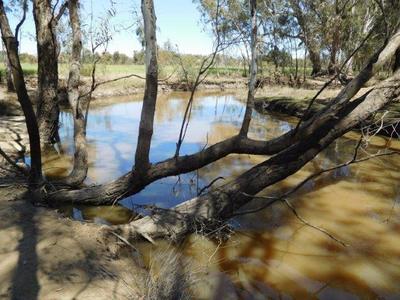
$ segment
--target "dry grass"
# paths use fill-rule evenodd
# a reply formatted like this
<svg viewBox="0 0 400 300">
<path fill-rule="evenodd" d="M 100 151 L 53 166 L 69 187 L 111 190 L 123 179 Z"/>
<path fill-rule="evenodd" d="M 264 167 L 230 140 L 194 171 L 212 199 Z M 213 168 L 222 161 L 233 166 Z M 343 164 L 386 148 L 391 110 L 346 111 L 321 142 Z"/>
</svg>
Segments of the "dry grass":
<svg viewBox="0 0 400 300">
<path fill-rule="evenodd" d="M 313 98 L 319 89 L 313 89 L 293 88 L 286 86 L 267 86 L 257 92 L 257 97 L 288 97 L 300 100 Z M 319 98 L 331 98 L 336 96 L 340 90 L 336 88 L 334 89 L 327 89 L 321 94 Z"/>
<path fill-rule="evenodd" d="M 190 288 L 195 282 L 195 273 L 190 273 L 191 268 L 186 259 L 177 250 L 170 247 L 161 252 L 157 252 L 150 260 L 147 277 L 145 281 L 145 295 L 144 299 L 149 300 L 168 299 L 185 300 L 193 299 Z"/>
</svg>

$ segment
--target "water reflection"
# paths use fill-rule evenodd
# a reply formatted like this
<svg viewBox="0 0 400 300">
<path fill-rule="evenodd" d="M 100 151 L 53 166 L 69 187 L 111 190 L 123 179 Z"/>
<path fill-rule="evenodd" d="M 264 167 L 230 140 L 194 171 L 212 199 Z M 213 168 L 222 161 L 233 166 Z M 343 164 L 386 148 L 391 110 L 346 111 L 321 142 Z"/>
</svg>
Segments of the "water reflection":
<svg viewBox="0 0 400 300">
<path fill-rule="evenodd" d="M 112 102 L 93 103 L 89 116 L 87 134 L 89 145 L 89 162 L 90 166 L 87 183 L 102 183 L 114 179 L 130 170 L 133 164 L 140 113 L 142 104 L 140 96 L 133 98 L 121 98 Z M 192 113 L 188 132 L 181 150 L 181 154 L 189 154 L 199 151 L 205 146 L 219 141 L 236 134 L 244 111 L 244 106 L 242 102 L 232 95 L 201 95 L 195 102 Z M 223 166 L 228 163 L 232 164 L 233 168 L 239 172 L 254 163 L 246 156 L 231 156 L 223 163 L 217 164 L 209 174 L 207 169 L 177 177 L 166 178 L 151 185 L 139 194 L 125 200 L 121 203 L 130 208 L 135 204 L 151 203 L 163 207 L 171 207 L 191 197 L 196 196 L 198 190 L 218 176 L 228 177 L 234 175 L 229 168 Z M 157 103 L 154 133 L 150 157 L 153 162 L 170 158 L 174 153 L 181 123 L 187 100 L 187 93 L 173 93 L 160 96 Z M 45 171 L 48 176 L 56 176 L 65 175 L 71 166 L 71 156 L 73 149 L 71 144 L 73 133 L 71 115 L 64 111 L 61 116 L 61 135 L 63 142 L 63 148 L 65 155 L 61 157 L 50 155 L 46 156 Z M 252 129 L 252 134 L 257 136 L 276 135 L 280 125 L 288 123 L 277 119 L 268 123 L 272 123 L 267 131 L 264 126 Z M 256 113 L 255 119 L 262 123 L 262 116 Z M 223 174 L 211 177 L 218 173 Z"/>
<path fill-rule="evenodd" d="M 192 287 L 198 298 L 231 299 L 264 299 L 268 297 L 275 299 L 400 299 L 400 263 L 400 186 L 400 162 L 397 157 L 383 157 L 348 167 L 342 168 L 311 181 L 290 199 L 300 216 L 312 224 L 321 227 L 347 243 L 349 247 L 343 247 L 324 234 L 304 224 L 285 206 L 279 203 L 270 208 L 254 214 L 237 217 L 232 222 L 239 230 L 229 241 L 219 244 L 195 235 L 190 237 L 182 250 L 200 272 L 201 280 Z M 89 116 L 88 129 L 90 168 L 87 183 L 101 183 L 115 178 L 130 170 L 133 162 L 141 105 L 141 97 L 95 102 Z M 89 219 L 102 223 L 118 223 L 125 222 L 135 217 L 128 209 L 138 204 L 153 204 L 163 207 L 170 207 L 196 195 L 199 190 L 218 176 L 223 176 L 225 181 L 262 161 L 266 157 L 246 155 L 231 155 L 221 160 L 192 173 L 163 179 L 149 186 L 139 194 L 124 200 L 121 205 L 110 209 L 104 208 L 66 208 L 77 218 Z M 244 111 L 244 103 L 231 94 L 214 95 L 200 94 L 195 102 L 187 136 L 182 148 L 182 154 L 189 154 L 237 133 Z M 160 96 L 156 110 L 154 137 L 151 152 L 151 161 L 166 159 L 173 155 L 186 102 L 188 98 L 186 93 L 174 93 Z M 287 191 L 309 175 L 317 171 L 350 160 L 359 135 L 351 132 L 334 143 L 296 174 L 265 190 L 265 194 L 280 194 Z M 44 167 L 48 176 L 65 174 L 70 167 L 72 129 L 71 116 L 65 112 L 61 115 L 64 156 L 48 156 Z M 250 135 L 259 138 L 271 138 L 289 130 L 294 120 L 277 115 L 264 116 L 254 112 Z M 371 141 L 371 147 L 367 150 L 374 153 L 384 146 L 400 149 L 399 141 L 389 143 L 383 138 L 378 137 Z M 161 243 L 156 247 L 143 245 L 145 256 L 164 251 L 164 247 L 171 247 Z M 256 208 L 263 204 L 261 200 L 255 200 L 244 209 Z M 216 185 L 225 183 L 221 179 Z"/>
</svg>

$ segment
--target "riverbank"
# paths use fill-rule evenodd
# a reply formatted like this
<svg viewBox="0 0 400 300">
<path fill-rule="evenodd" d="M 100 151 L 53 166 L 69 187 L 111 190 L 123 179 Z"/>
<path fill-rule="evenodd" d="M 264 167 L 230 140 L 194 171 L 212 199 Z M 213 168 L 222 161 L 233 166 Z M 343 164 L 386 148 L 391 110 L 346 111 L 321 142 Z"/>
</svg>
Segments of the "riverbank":
<svg viewBox="0 0 400 300">
<path fill-rule="evenodd" d="M 191 236 L 177 249 L 166 240 L 157 240 L 155 246 L 148 242 L 131 241 L 131 246 L 115 235 L 106 235 L 103 228 L 111 228 L 98 223 L 116 223 L 116 212 L 110 209 L 107 214 L 99 214 L 99 208 L 105 213 L 106 207 L 71 208 L 70 221 L 51 209 L 33 207 L 24 191 L 26 185 L 16 177 L 1 177 L 5 189 L 1 189 L 0 228 L 4 244 L 0 244 L 0 289 L 1 299 L 105 299 L 147 299 L 146 295 L 149 290 L 155 291 L 154 299 L 170 299 L 163 295 L 181 291 L 189 286 L 193 295 L 201 299 L 239 299 L 255 295 L 259 297 L 309 299 L 321 294 L 321 298 L 343 298 L 347 295 L 362 298 L 392 298 L 398 296 L 399 269 L 392 266 L 398 265 L 399 225 L 397 200 L 399 176 L 399 161 L 397 156 L 388 156 L 343 168 L 315 179 L 289 199 L 299 216 L 309 223 L 322 228 L 348 245 L 344 247 L 319 230 L 304 224 L 283 202 L 262 211 L 256 208 L 263 206 L 263 197 L 243 210 L 258 210 L 233 219 L 231 223 L 238 228 L 227 241 L 212 240 L 205 237 Z M 140 119 L 141 95 L 96 100 L 91 107 L 88 125 L 88 137 L 89 163 L 88 184 L 108 182 L 122 175 L 132 164 L 137 127 Z M 194 173 L 186 174 L 161 180 L 121 203 L 132 210 L 142 203 L 164 207 L 170 207 L 195 196 L 198 191 L 220 175 L 225 177 L 215 184 L 226 182 L 265 160 L 264 156 L 230 155 Z M 246 90 L 241 90 L 234 94 L 230 91 L 213 93 L 199 92 L 194 102 L 190 126 L 185 140 L 186 154 L 238 134 L 245 109 Z M 176 140 L 189 92 L 162 93 L 157 101 L 151 155 L 156 162 L 174 154 Z M 355 138 L 340 138 L 297 173 L 270 188 L 264 196 L 284 194 L 310 175 L 351 158 L 359 135 L 351 131 Z M 251 137 L 262 140 L 280 136 L 293 125 L 294 118 L 255 113 L 250 130 Z M 301 98 L 312 96 L 315 91 L 269 86 L 258 92 L 278 96 L 292 95 Z M 62 115 L 61 139 L 68 150 L 72 135 L 73 125 L 66 111 Z M 64 156 L 52 159 L 52 169 L 63 167 Z M 374 153 L 385 149 L 385 144 L 376 147 L 371 144 L 369 150 Z M 329 90 L 324 97 L 337 92 Z M 71 157 L 71 152 L 66 151 L 66 156 Z M 135 247 L 141 255 L 136 255 Z"/>
<path fill-rule="evenodd" d="M 279 96 L 267 96 L 255 98 L 255 109 L 259 112 L 264 114 L 269 112 L 278 113 L 300 118 L 304 116 L 313 97 Z M 400 129 L 400 101 L 397 101 L 386 107 L 373 116 L 370 121 L 372 131 L 381 128 L 378 134 L 399 139 Z M 332 99 L 332 98 L 317 98 L 309 111 L 308 117 L 311 117 L 324 107 L 328 106 Z"/>
<path fill-rule="evenodd" d="M 143 289 L 143 280 L 145 272 L 129 246 L 123 244 L 116 238 L 106 237 L 102 232 L 101 227 L 94 224 L 83 223 L 60 217 L 56 212 L 45 208 L 35 207 L 29 202 L 29 197 L 26 193 L 24 181 L 3 174 L 1 178 L 0 199 L 0 238 L 2 242 L 0 248 L 0 299 L 139 299 Z M 13 185 L 8 185 L 7 181 L 12 179 Z"/>
<path fill-rule="evenodd" d="M 0 299 L 139 299 L 145 290 L 144 281 L 147 273 L 138 254 L 117 238 L 104 233 L 103 228 L 99 225 L 74 221 L 61 216 L 57 211 L 39 207 L 34 207 L 31 203 L 31 196 L 28 192 L 27 180 L 14 169 L 1 155 L 0 158 Z M 0 88 L 0 148 L 14 161 L 25 157 L 28 140 L 24 119 L 14 94 L 5 92 L 4 88 Z"/>
</svg>

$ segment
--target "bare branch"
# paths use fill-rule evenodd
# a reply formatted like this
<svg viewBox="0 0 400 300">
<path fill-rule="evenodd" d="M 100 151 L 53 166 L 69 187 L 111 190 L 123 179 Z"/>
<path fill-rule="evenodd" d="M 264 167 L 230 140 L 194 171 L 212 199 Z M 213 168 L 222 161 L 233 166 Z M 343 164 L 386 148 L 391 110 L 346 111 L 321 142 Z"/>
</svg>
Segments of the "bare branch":
<svg viewBox="0 0 400 300">
<path fill-rule="evenodd" d="M 29 175 L 29 172 L 25 169 L 21 167 L 12 160 L 0 147 L 0 155 L 12 166 L 18 171 L 27 176 Z"/>
<path fill-rule="evenodd" d="M 211 187 L 211 186 L 219 180 L 225 180 L 225 178 L 221 176 L 218 177 L 212 180 L 209 184 L 205 186 L 199 191 L 197 195 L 200 196 L 198 195 L 204 194 L 202 193 Z"/>
<path fill-rule="evenodd" d="M 26 15 L 28 8 L 27 0 L 24 0 L 23 5 L 22 3 L 23 14 L 22 18 L 18 24 L 16 26 L 15 33 L 15 37 L 16 41 L 18 41 L 18 37 L 21 26 L 22 26 L 26 19 Z"/>
<path fill-rule="evenodd" d="M 59 21 L 64 14 L 66 10 L 68 7 L 69 3 L 68 2 L 70 1 L 66 0 L 61 6 L 57 14 L 57 15 L 54 16 L 54 20 L 57 22 L 59 22 Z"/>
<path fill-rule="evenodd" d="M 294 207 L 287 199 L 283 199 L 283 201 L 287 206 L 300 221 L 306 225 L 319 231 L 326 235 L 333 240 L 341 244 L 342 246 L 346 247 L 349 245 L 347 244 L 330 233 L 326 230 L 318 226 L 312 224 L 299 215 L 295 208 Z"/>
<path fill-rule="evenodd" d="M 316 100 L 327 87 L 335 80 L 336 80 L 352 57 L 359 51 L 370 37 L 375 30 L 374 26 L 360 43 L 352 52 L 342 64 L 336 73 L 330 80 L 326 82 L 323 86 L 315 95 L 310 101 L 308 106 L 302 117 L 299 120 L 295 128 L 294 134 L 296 134 L 302 122 L 308 118 L 310 114 L 311 109 L 313 105 Z"/>
</svg>

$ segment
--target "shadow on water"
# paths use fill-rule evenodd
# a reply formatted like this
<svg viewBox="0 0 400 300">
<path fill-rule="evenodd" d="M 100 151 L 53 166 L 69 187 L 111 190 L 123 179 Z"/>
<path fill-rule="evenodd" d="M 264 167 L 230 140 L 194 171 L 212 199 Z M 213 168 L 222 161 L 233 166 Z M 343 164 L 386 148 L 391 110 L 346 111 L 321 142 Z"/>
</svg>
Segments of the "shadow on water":
<svg viewBox="0 0 400 300">
<path fill-rule="evenodd" d="M 193 234 L 178 251 L 184 254 L 201 276 L 201 282 L 193 286 L 194 294 L 216 299 L 227 297 L 234 299 L 272 298 L 317 299 L 373 299 L 377 298 L 396 299 L 400 294 L 397 284 L 400 280 L 400 237 L 399 200 L 400 163 L 397 158 L 385 157 L 356 165 L 342 168 L 311 181 L 290 199 L 298 214 L 311 224 L 322 228 L 348 244 L 345 248 L 319 231 L 304 224 L 285 206 L 279 203 L 258 213 L 237 217 L 231 222 L 238 231 L 227 241 L 219 244 Z M 99 183 L 114 179 L 130 169 L 133 162 L 141 103 L 137 98 L 129 101 L 111 101 L 93 108 L 89 118 L 88 138 L 90 142 L 90 169 L 88 183 Z M 128 210 L 138 204 L 155 204 L 162 207 L 170 207 L 195 196 L 198 190 L 220 175 L 226 178 L 215 185 L 222 184 L 254 165 L 263 161 L 265 156 L 230 155 L 195 172 L 176 177 L 166 178 L 152 184 L 140 193 L 123 201 L 121 206 L 111 208 L 69 208 L 78 219 L 86 219 L 115 224 L 129 221 L 132 217 Z M 232 95 L 199 95 L 194 104 L 191 121 L 182 154 L 189 154 L 236 134 L 243 112 L 244 103 Z M 165 159 L 173 154 L 186 100 L 186 93 L 162 95 L 157 103 L 154 134 L 150 158 L 154 161 Z M 262 192 L 268 195 L 278 195 L 284 193 L 314 172 L 345 162 L 351 158 L 358 137 L 349 136 L 338 140 L 296 174 Z M 254 138 L 271 138 L 289 130 L 292 126 L 291 119 L 276 115 L 262 115 L 255 112 L 251 128 L 250 136 Z M 71 136 L 71 125 L 67 112 L 63 117 L 64 126 L 61 134 L 65 139 L 65 152 L 71 154 L 71 146 L 67 141 Z M 147 255 L 153 251 L 163 253 L 165 246 L 159 245 L 148 252 L 149 245 L 141 245 Z M 258 208 L 263 202 L 253 201 L 245 209 Z M 373 153 L 382 148 L 372 146 L 367 150 Z M 165 214 L 162 218 L 175 218 Z M 64 169 L 68 169 L 69 165 L 63 164 Z"/>
</svg>

